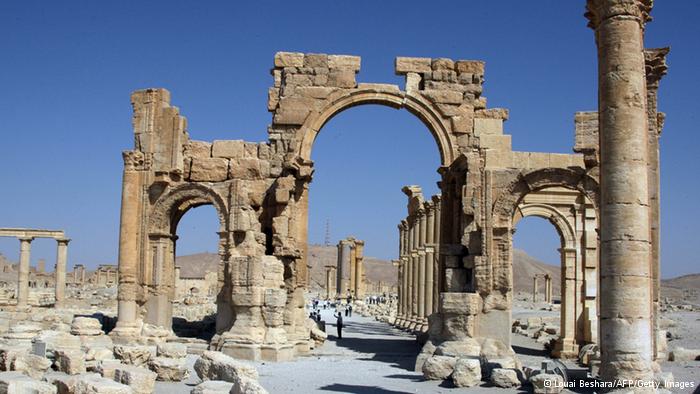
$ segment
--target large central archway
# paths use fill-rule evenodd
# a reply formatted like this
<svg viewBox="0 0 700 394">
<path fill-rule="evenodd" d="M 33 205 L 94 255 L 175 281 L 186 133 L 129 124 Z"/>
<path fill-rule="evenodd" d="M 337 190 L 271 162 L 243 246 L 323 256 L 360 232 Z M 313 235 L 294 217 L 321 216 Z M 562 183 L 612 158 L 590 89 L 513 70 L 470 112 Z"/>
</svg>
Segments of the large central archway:
<svg viewBox="0 0 700 394">
<path fill-rule="evenodd" d="M 361 105 L 375 104 L 400 109 L 404 108 L 422 121 L 435 139 L 440 155 L 442 165 L 446 166 L 453 162 L 456 153 L 456 149 L 448 128 L 435 108 L 434 104 L 417 95 L 413 95 L 400 91 L 396 86 L 379 84 L 368 87 L 362 87 L 338 94 L 337 97 L 330 97 L 320 111 L 309 116 L 300 129 L 301 139 L 299 155 L 305 161 L 311 160 L 311 154 L 314 141 L 325 124 L 336 115 L 350 108 Z"/>
</svg>

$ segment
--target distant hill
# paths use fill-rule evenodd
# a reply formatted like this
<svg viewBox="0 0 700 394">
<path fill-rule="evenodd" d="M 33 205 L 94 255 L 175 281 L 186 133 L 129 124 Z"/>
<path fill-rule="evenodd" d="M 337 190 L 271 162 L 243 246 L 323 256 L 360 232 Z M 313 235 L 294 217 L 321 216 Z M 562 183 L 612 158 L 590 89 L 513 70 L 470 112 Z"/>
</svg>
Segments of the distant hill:
<svg viewBox="0 0 700 394">
<path fill-rule="evenodd" d="M 527 254 L 524 250 L 518 249 L 513 249 L 513 270 L 514 290 L 516 293 L 520 291 L 531 293 L 533 286 L 533 278 L 535 274 L 549 274 L 552 278 L 552 290 L 554 298 L 559 298 L 561 283 L 561 267 L 548 264 L 541 261 Z M 539 289 L 539 294 L 544 294 L 544 280 L 540 279 L 538 283 Z"/>
<path fill-rule="evenodd" d="M 176 256 L 176 260 L 175 264 L 180 267 L 180 276 L 183 278 L 203 278 L 207 272 L 217 272 L 220 259 L 218 254 L 212 253 L 199 253 L 190 255 Z"/>
<path fill-rule="evenodd" d="M 700 274 L 691 274 L 669 279 L 661 280 L 661 298 L 667 298 L 674 303 L 688 303 L 700 306 Z"/>
</svg>

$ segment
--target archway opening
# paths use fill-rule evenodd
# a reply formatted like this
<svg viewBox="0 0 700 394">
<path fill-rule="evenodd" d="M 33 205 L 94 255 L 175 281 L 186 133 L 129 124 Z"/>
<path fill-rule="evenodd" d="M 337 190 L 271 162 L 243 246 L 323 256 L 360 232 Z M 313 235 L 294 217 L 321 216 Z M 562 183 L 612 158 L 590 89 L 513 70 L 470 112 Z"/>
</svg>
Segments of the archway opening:
<svg viewBox="0 0 700 394">
<path fill-rule="evenodd" d="M 175 276 L 173 298 L 173 330 L 179 337 L 194 337 L 208 340 L 214 335 L 216 310 L 217 276 L 221 259 L 218 252 L 219 246 L 219 237 L 217 233 L 220 226 L 218 214 L 214 206 L 206 204 L 187 210 L 180 218 L 174 218 L 173 229 L 174 238 L 173 249 L 175 268 Z"/>
<path fill-rule="evenodd" d="M 513 262 L 514 289 L 516 293 L 513 314 L 520 323 L 515 332 L 534 338 L 556 357 L 568 358 L 577 357 L 579 348 L 584 344 L 597 342 L 597 224 L 595 210 L 591 201 L 580 191 L 563 186 L 551 186 L 530 192 L 523 196 L 516 206 L 512 223 L 515 228 Z M 518 252 L 518 248 L 528 250 L 536 259 L 529 258 L 526 252 Z M 537 263 L 537 257 L 551 264 Z M 558 260 L 560 267 L 551 265 Z"/>
<path fill-rule="evenodd" d="M 325 303 L 327 283 L 332 283 L 330 298 L 333 310 L 322 311 L 322 318 L 328 325 L 329 340 L 337 341 L 335 345 L 362 352 L 371 347 L 380 351 L 407 353 L 406 363 L 400 363 L 399 368 L 411 370 L 419 348 L 412 334 L 403 332 L 357 314 L 357 310 L 351 315 L 345 315 L 348 295 L 366 304 L 373 302 L 395 302 L 398 272 L 392 261 L 399 257 L 399 234 L 397 226 L 407 215 L 407 197 L 401 190 L 406 185 L 419 185 L 426 200 L 440 193 L 437 182 L 441 179 L 437 171 L 441 164 L 441 156 L 435 138 L 420 119 L 408 111 L 400 111 L 376 104 L 362 105 L 340 112 L 324 125 L 314 143 L 311 157 L 314 162 L 314 176 L 309 188 L 308 241 L 308 262 L 310 266 L 309 295 Z M 363 276 L 349 267 L 339 271 L 338 242 L 350 239 L 364 241 L 362 253 Z M 343 314 L 343 340 L 337 340 L 337 319 L 332 316 L 335 311 Z M 365 284 L 362 290 L 351 284 L 351 275 Z M 336 267 L 329 282 L 327 267 Z M 358 248 L 353 248 L 352 252 L 354 257 Z"/>
</svg>

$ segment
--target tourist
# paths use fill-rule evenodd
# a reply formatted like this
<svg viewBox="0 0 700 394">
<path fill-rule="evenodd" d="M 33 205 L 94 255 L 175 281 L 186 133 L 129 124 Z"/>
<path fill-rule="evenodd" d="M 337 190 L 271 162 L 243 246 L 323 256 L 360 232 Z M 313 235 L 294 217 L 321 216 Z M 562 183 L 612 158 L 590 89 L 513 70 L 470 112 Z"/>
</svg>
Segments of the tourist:
<svg viewBox="0 0 700 394">
<path fill-rule="evenodd" d="M 348 316 L 351 317 L 352 317 L 352 305 L 348 305 L 348 314 L 349 312 Z"/>
<path fill-rule="evenodd" d="M 342 313 L 338 312 L 337 314 L 334 314 L 334 318 L 335 316 L 337 320 L 336 322 L 337 334 L 338 339 L 342 339 L 342 335 L 343 321 Z"/>
</svg>

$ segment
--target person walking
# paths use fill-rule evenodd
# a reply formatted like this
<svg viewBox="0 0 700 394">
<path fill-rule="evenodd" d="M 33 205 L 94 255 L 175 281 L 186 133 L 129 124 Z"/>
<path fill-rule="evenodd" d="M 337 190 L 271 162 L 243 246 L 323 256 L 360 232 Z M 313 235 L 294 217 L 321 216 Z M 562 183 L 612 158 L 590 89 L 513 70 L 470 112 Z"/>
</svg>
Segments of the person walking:
<svg viewBox="0 0 700 394">
<path fill-rule="evenodd" d="M 351 317 L 352 317 L 352 305 L 348 305 L 348 316 Z"/>
<path fill-rule="evenodd" d="M 342 339 L 342 335 L 343 321 L 342 313 L 340 311 L 337 313 L 333 316 L 337 318 L 336 322 L 337 334 L 338 339 Z"/>
</svg>

